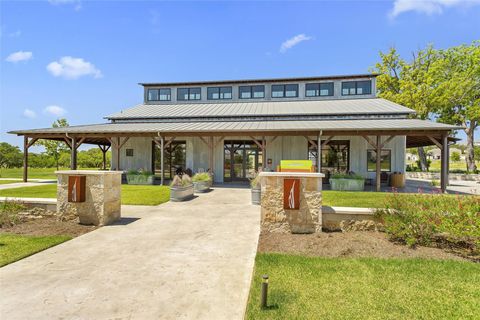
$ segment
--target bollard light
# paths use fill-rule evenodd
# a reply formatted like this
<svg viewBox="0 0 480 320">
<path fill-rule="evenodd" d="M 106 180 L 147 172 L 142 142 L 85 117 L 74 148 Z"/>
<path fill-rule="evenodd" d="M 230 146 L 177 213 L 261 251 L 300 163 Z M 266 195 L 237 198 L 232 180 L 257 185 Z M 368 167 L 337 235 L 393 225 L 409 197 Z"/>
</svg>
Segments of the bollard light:
<svg viewBox="0 0 480 320">
<path fill-rule="evenodd" d="M 268 275 L 263 275 L 262 278 L 261 298 L 261 308 L 267 308 L 267 304 L 268 288 L 268 282 L 269 278 Z"/>
</svg>

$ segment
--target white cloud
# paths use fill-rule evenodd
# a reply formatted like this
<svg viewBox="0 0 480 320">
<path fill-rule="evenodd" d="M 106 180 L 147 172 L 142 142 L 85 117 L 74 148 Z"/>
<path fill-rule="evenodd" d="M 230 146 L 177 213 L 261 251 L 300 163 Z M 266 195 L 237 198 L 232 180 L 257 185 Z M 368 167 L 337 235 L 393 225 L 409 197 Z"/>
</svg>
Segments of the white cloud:
<svg viewBox="0 0 480 320">
<path fill-rule="evenodd" d="M 469 1 L 461 0 L 394 0 L 394 4 L 392 9 L 389 14 L 390 18 L 394 18 L 399 15 L 406 12 L 413 11 L 419 13 L 423 13 L 429 15 L 439 14 L 443 13 L 444 9 L 452 7 L 465 7 L 477 4 L 480 4 L 480 0 L 467 0 Z"/>
<path fill-rule="evenodd" d="M 11 37 L 20 37 L 21 33 L 20 29 L 19 31 L 18 29 L 17 31 L 9 33 L 8 36 Z"/>
<path fill-rule="evenodd" d="M 68 56 L 64 56 L 58 61 L 54 61 L 47 65 L 47 69 L 53 76 L 58 77 L 62 77 L 66 79 L 76 79 L 80 77 L 85 76 L 91 75 L 95 78 L 100 78 L 103 76 L 100 70 L 95 67 L 92 63 L 86 61 L 81 58 L 75 58 Z"/>
<path fill-rule="evenodd" d="M 23 51 L 19 51 L 11 54 L 6 58 L 6 61 L 9 62 L 16 63 L 22 61 L 27 61 L 33 58 L 33 53 L 31 52 Z"/>
<path fill-rule="evenodd" d="M 299 34 L 285 41 L 281 44 L 280 51 L 282 53 L 284 53 L 289 49 L 295 46 L 304 41 L 307 41 L 312 39 L 313 38 L 304 34 Z"/>
<path fill-rule="evenodd" d="M 49 3 L 53 5 L 61 5 L 70 4 L 75 5 L 74 8 L 75 11 L 79 11 L 82 7 L 82 5 L 81 0 L 48 0 Z"/>
<path fill-rule="evenodd" d="M 55 105 L 49 105 L 51 106 L 47 106 L 44 110 L 43 109 L 44 113 L 59 117 L 60 116 L 64 116 L 62 115 L 66 114 L 66 110 L 63 108 L 59 106 Z"/>
<path fill-rule="evenodd" d="M 31 119 L 36 118 L 36 114 L 33 110 L 29 109 L 26 109 L 23 111 L 23 115 L 26 119 L 27 118 Z"/>
</svg>

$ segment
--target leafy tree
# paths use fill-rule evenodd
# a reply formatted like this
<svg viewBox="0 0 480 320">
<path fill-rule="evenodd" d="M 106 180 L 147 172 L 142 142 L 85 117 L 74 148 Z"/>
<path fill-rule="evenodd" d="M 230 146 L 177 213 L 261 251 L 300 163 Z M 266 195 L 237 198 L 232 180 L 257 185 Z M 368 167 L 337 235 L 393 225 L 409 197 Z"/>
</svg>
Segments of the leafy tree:
<svg viewBox="0 0 480 320">
<path fill-rule="evenodd" d="M 438 52 L 430 45 L 426 49 L 413 53 L 411 62 L 408 62 L 400 57 L 395 48 L 391 48 L 388 53 L 379 52 L 381 61 L 376 64 L 373 71 L 380 74 L 377 78 L 377 88 L 379 96 L 386 99 L 406 106 L 416 111 L 416 117 L 420 119 L 431 119 L 434 115 L 437 90 L 435 86 L 435 80 L 432 76 L 431 66 L 438 58 Z M 425 151 L 422 147 L 418 147 L 419 165 L 422 171 L 428 171 L 428 166 Z"/>
<path fill-rule="evenodd" d="M 451 161 L 456 162 L 460 161 L 460 153 L 455 151 L 451 153 L 450 158 Z"/>
<path fill-rule="evenodd" d="M 78 163 L 80 167 L 85 168 L 102 168 L 103 166 L 103 155 L 102 151 L 98 148 L 92 148 L 87 150 L 83 150 L 78 153 Z M 107 159 L 107 165 L 108 165 L 111 154 L 109 151 L 106 155 Z"/>
<path fill-rule="evenodd" d="M 18 167 L 22 166 L 23 159 L 23 155 L 19 148 L 17 146 L 9 145 L 11 144 L 5 142 L 1 142 L 0 145 L 0 167 L 5 168 L 9 168 Z"/>
<path fill-rule="evenodd" d="M 480 161 L 480 146 L 475 146 L 474 149 L 475 160 L 478 161 Z"/>
<path fill-rule="evenodd" d="M 69 149 L 65 142 L 58 141 L 54 140 L 45 140 L 43 139 L 38 141 L 40 145 L 44 146 L 47 155 L 51 156 L 54 159 L 57 170 L 59 169 L 59 162 L 61 154 L 69 151 Z M 66 119 L 60 118 L 55 121 L 52 125 L 53 128 L 68 127 L 69 125 Z"/>
<path fill-rule="evenodd" d="M 441 57 L 433 64 L 434 76 L 437 80 L 437 95 L 436 102 L 440 121 L 463 126 L 467 137 L 466 150 L 466 162 L 468 171 L 475 172 L 477 169 L 475 162 L 474 147 L 474 132 L 479 127 L 480 121 L 480 41 L 476 41 L 469 45 L 462 45 L 439 51 Z"/>
</svg>

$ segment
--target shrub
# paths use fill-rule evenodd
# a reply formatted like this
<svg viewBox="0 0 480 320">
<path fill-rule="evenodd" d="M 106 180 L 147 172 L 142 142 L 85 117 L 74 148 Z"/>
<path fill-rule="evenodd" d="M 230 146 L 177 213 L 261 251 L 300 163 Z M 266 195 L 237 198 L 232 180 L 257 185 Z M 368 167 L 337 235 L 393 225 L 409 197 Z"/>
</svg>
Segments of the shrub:
<svg viewBox="0 0 480 320">
<path fill-rule="evenodd" d="M 25 209 L 25 206 L 17 202 L 11 201 L 4 201 L 4 202 L 0 204 L 0 228 L 9 227 L 16 224 L 20 222 L 20 219 L 18 215 L 19 212 Z"/>
<path fill-rule="evenodd" d="M 375 214 L 377 218 L 383 221 L 386 231 L 390 236 L 394 240 L 403 242 L 410 246 L 421 245 L 429 245 L 444 246 L 452 248 L 459 248 L 471 256 L 480 256 L 480 196 L 424 195 L 415 195 L 409 196 L 394 194 L 387 197 L 385 209 L 378 209 Z"/>
<path fill-rule="evenodd" d="M 255 189 L 260 187 L 261 178 L 257 173 L 253 179 L 250 179 L 250 184 L 251 188 Z"/>
<path fill-rule="evenodd" d="M 206 172 L 202 172 L 204 173 L 197 173 L 192 177 L 192 181 L 195 182 L 208 182 L 212 180 L 212 178 L 210 174 Z"/>
<path fill-rule="evenodd" d="M 186 174 L 184 174 L 180 177 L 179 175 L 175 175 L 170 185 L 172 187 L 183 187 L 187 186 L 192 185 L 192 181 L 190 177 Z"/>
</svg>

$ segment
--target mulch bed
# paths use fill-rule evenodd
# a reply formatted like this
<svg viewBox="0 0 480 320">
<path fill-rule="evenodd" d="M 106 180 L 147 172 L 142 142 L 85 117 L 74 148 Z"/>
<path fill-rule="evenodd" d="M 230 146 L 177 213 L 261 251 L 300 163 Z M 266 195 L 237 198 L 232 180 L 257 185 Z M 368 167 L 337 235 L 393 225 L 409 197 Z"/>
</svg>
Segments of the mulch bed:
<svg viewBox="0 0 480 320">
<path fill-rule="evenodd" d="M 32 220 L 14 225 L 9 227 L 0 228 L 0 233 L 7 233 L 23 235 L 42 236 L 61 235 L 65 235 L 73 237 L 76 237 L 96 229 L 96 226 L 88 226 L 79 224 L 78 220 L 60 221 L 55 217 L 43 217 L 43 218 Z"/>
<path fill-rule="evenodd" d="M 368 231 L 354 231 L 350 232 L 326 232 L 315 234 L 298 234 L 276 233 L 262 232 L 259 240 L 258 251 L 264 253 L 270 252 L 306 255 L 309 256 L 358 258 L 363 257 L 390 258 L 418 258 L 441 259 L 467 260 L 459 256 L 438 248 L 434 248 L 418 246 L 415 248 L 410 248 L 405 245 L 392 242 L 388 239 L 386 234 L 382 232 Z"/>
</svg>

